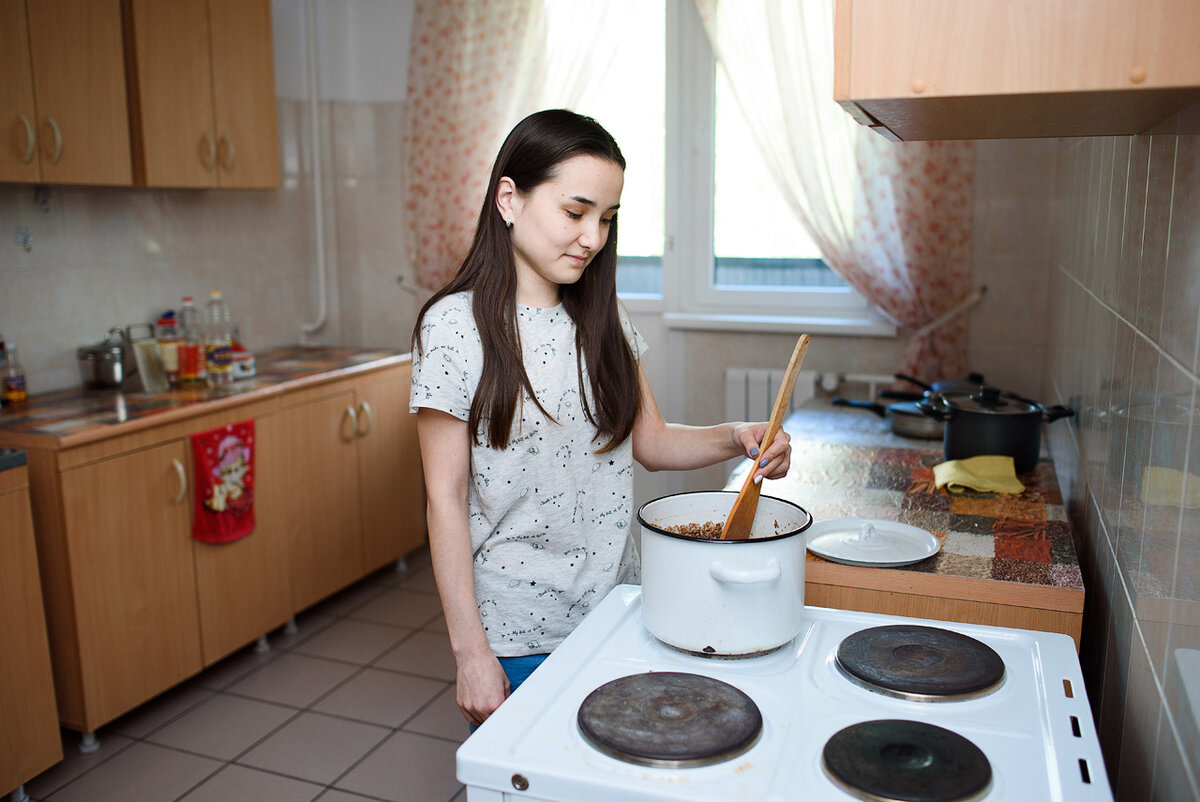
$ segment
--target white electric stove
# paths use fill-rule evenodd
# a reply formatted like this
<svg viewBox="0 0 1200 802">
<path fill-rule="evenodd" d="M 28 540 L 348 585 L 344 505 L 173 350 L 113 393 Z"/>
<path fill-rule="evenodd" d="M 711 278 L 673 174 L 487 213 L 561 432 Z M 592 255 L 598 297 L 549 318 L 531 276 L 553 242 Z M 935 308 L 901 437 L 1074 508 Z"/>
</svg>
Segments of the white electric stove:
<svg viewBox="0 0 1200 802">
<path fill-rule="evenodd" d="M 767 654 L 738 660 L 706 657 L 680 652 L 654 639 L 642 626 L 639 586 L 619 585 L 525 683 L 457 751 L 457 774 L 471 802 L 622 800 L 836 800 L 897 798 L 864 792 L 833 778 L 843 766 L 843 754 L 829 751 L 853 741 L 884 755 L 883 777 L 899 776 L 897 768 L 948 760 L 957 765 L 958 755 L 930 757 L 923 747 L 895 746 L 905 739 L 865 731 L 881 722 L 935 730 L 981 756 L 986 782 L 961 799 L 999 800 L 1112 800 L 1073 642 L 1066 635 L 807 607 L 805 628 L 791 643 Z M 762 718 L 756 733 L 729 756 L 696 767 L 686 760 L 648 760 L 611 751 L 609 742 L 584 735 L 578 718 L 586 699 L 591 714 L 597 689 L 617 689 L 617 709 L 626 684 L 644 679 L 665 680 L 677 675 L 716 685 L 748 700 Z M 1003 679 L 982 692 L 938 701 L 893 696 L 850 679 L 834 659 L 840 643 L 855 633 L 900 625 L 967 636 L 1003 661 Z M 590 718 L 584 725 L 594 737 L 598 728 Z M 876 750 L 868 736 L 884 739 Z M 668 716 L 684 715 L 671 706 Z"/>
</svg>

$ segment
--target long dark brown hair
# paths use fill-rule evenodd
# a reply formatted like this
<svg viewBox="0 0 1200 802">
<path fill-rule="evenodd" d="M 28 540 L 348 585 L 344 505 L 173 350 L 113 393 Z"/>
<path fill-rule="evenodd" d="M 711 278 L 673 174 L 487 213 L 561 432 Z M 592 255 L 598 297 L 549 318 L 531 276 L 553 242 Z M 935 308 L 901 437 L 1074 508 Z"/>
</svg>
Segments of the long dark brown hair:
<svg viewBox="0 0 1200 802">
<path fill-rule="evenodd" d="M 471 405 L 468 422 L 474 444 L 480 444 L 480 421 L 487 420 L 487 443 L 494 448 L 506 448 L 523 388 L 547 417 L 553 419 L 537 399 L 523 364 L 516 309 L 517 278 L 512 242 L 496 203 L 500 178 L 508 176 L 523 195 L 555 177 L 558 165 L 573 156 L 588 155 L 625 167 L 625 160 L 612 136 L 596 120 L 564 109 L 540 111 L 519 122 L 506 138 L 495 161 L 470 250 L 452 280 L 432 296 L 420 310 L 414 331 L 415 344 L 422 354 L 421 324 L 427 311 L 444 296 L 473 289 L 473 314 L 482 341 L 483 369 Z M 621 328 L 616 290 L 617 246 L 617 219 L 613 218 L 604 248 L 598 251 L 577 282 L 560 286 L 561 303 L 576 325 L 576 348 L 582 404 L 587 419 L 596 427 L 600 454 L 628 439 L 641 405 L 636 360 Z M 583 365 L 587 366 L 591 393 L 585 391 Z"/>
</svg>

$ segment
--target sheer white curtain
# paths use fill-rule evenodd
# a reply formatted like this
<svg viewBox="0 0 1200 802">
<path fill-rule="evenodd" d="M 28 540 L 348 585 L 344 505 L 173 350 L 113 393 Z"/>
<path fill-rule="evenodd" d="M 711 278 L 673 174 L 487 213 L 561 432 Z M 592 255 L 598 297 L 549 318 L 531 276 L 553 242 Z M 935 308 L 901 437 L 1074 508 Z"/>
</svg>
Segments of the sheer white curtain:
<svg viewBox="0 0 1200 802">
<path fill-rule="evenodd" d="M 833 0 L 695 0 L 712 48 L 782 192 L 830 266 L 886 316 L 902 327 L 917 330 L 907 347 L 902 367 L 906 372 L 937 378 L 965 371 L 965 328 L 959 315 L 926 332 L 920 328 L 937 321 L 970 294 L 970 263 L 972 156 L 970 143 L 893 143 L 860 128 L 833 99 Z"/>
</svg>

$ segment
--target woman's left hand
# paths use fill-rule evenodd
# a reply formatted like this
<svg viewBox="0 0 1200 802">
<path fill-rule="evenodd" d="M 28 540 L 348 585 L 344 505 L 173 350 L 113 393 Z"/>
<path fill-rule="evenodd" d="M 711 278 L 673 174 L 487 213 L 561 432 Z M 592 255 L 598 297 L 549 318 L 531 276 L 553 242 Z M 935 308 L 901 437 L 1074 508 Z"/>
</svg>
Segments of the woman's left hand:
<svg viewBox="0 0 1200 802">
<path fill-rule="evenodd" d="M 755 471 L 761 478 L 778 479 L 784 477 L 790 468 L 791 447 L 789 434 L 782 429 L 777 432 L 766 450 L 761 452 L 760 444 L 769 424 L 765 422 L 739 424 L 734 431 L 734 438 L 748 457 L 756 461 Z"/>
</svg>

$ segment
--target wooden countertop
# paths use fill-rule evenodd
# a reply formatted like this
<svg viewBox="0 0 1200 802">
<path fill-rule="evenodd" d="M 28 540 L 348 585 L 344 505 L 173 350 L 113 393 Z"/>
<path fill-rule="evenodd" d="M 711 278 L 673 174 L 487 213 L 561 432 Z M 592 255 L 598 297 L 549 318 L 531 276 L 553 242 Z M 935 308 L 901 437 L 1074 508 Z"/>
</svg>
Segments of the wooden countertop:
<svg viewBox="0 0 1200 802">
<path fill-rule="evenodd" d="M 944 609 L 931 602 L 924 612 L 984 606 L 1024 609 L 1067 616 L 1072 624 L 1055 628 L 1078 639 L 1077 623 L 1083 611 L 1084 586 L 1053 464 L 1044 457 L 1032 471 L 1018 476 L 1027 488 L 1018 496 L 968 491 L 954 494 L 935 489 L 932 467 L 944 460 L 940 441 L 918 440 L 892 435 L 887 422 L 862 412 L 814 404 L 792 413 L 782 426 L 792 437 L 792 467 L 785 479 L 765 480 L 761 493 L 794 502 L 810 512 L 817 521 L 845 518 L 867 518 L 897 521 L 931 531 L 941 543 L 940 553 L 912 565 L 893 569 L 843 565 L 809 554 L 806 566 L 806 586 L 840 590 L 835 595 L 873 596 L 879 612 L 918 613 L 889 609 L 885 595 L 948 601 Z M 749 466 L 748 462 L 734 471 L 725 489 L 739 490 Z M 983 617 L 977 622 L 1028 627 L 1019 621 Z M 929 616 L 951 620 L 971 620 L 954 614 Z"/>
<path fill-rule="evenodd" d="M 236 381 L 226 388 L 177 388 L 158 395 L 125 392 L 117 389 L 88 389 L 80 387 L 30 396 L 29 400 L 19 405 L 7 406 L 0 410 L 0 439 L 5 445 L 20 448 L 69 448 L 261 399 L 285 392 L 408 361 L 410 354 L 392 351 L 320 346 L 289 346 L 256 353 L 256 376 Z"/>
</svg>

